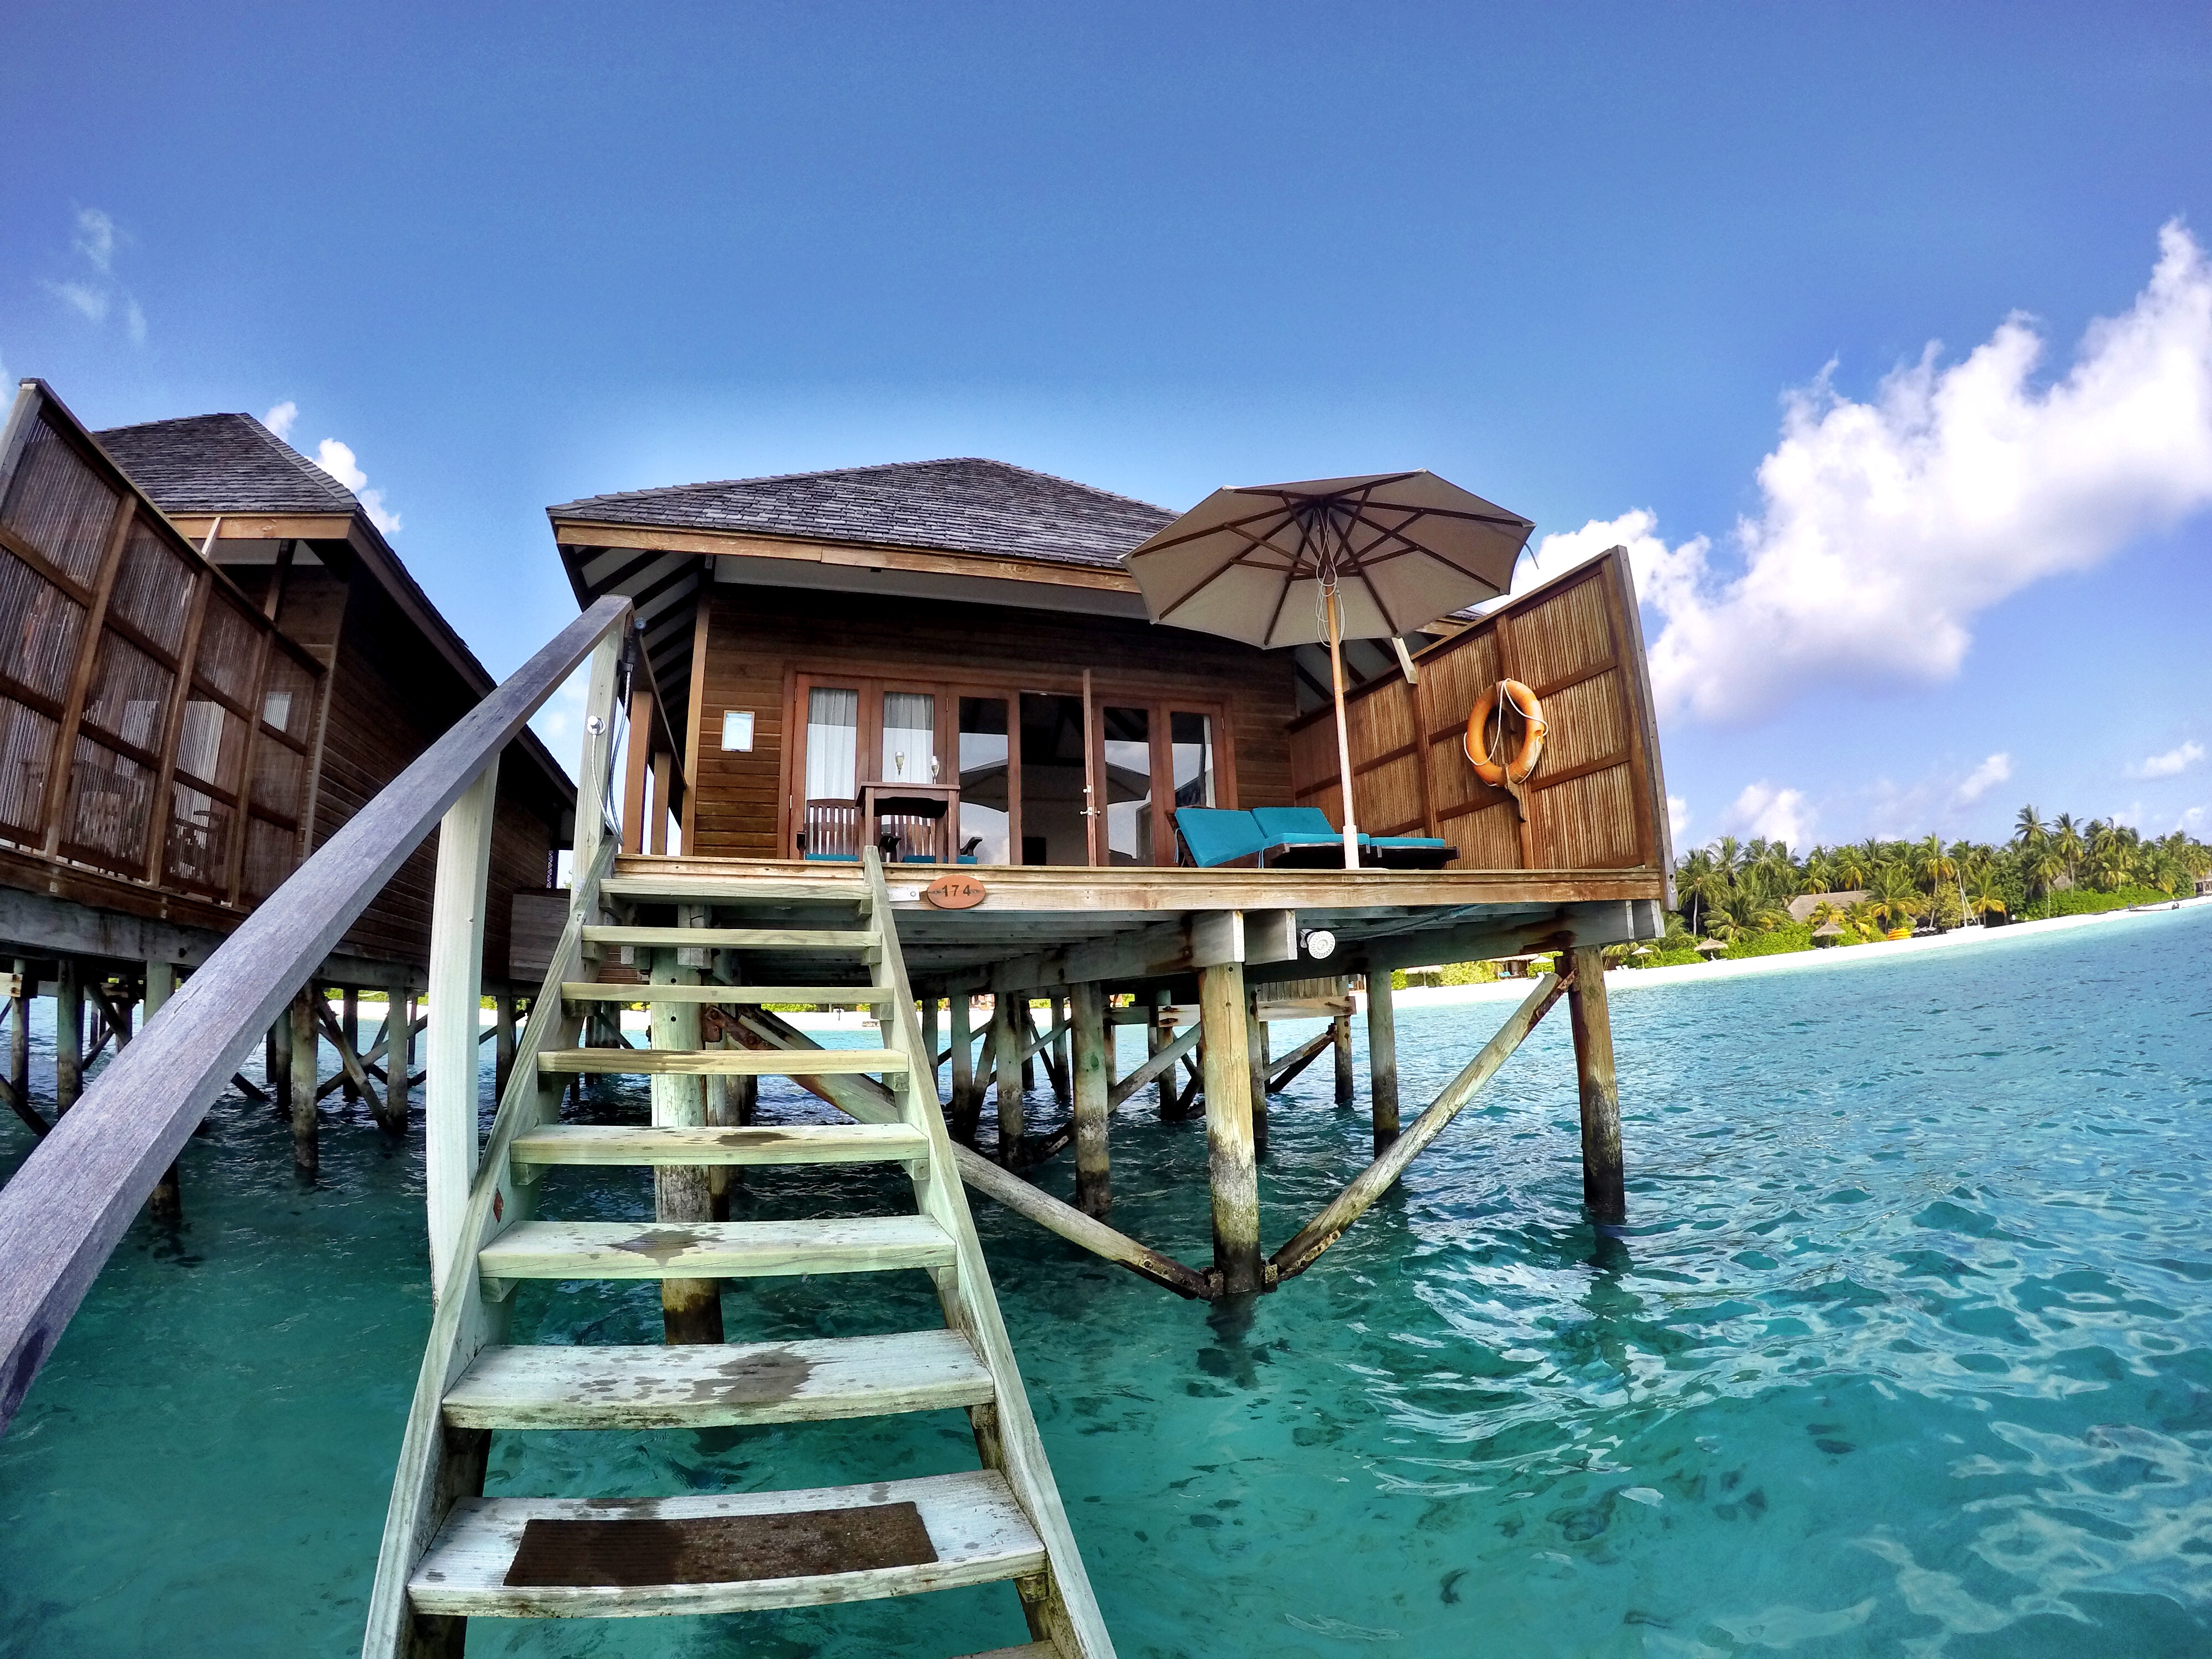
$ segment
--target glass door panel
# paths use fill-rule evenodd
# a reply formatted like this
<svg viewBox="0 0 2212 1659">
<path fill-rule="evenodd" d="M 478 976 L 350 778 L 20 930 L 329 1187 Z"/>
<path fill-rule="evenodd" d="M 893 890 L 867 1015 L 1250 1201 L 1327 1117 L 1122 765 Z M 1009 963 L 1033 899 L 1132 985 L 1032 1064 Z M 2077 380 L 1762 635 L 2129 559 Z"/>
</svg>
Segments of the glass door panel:
<svg viewBox="0 0 2212 1659">
<path fill-rule="evenodd" d="M 1156 861 L 1151 743 L 1152 710 L 1109 705 L 1103 708 L 1103 772 L 1105 793 L 1107 863 L 1111 866 L 1150 866 Z"/>
<path fill-rule="evenodd" d="M 930 693 L 885 690 L 882 698 L 881 767 L 876 776 L 881 781 L 931 783 L 939 781 L 939 764 L 936 752 L 936 697 Z"/>
<path fill-rule="evenodd" d="M 962 696 L 957 699 L 957 761 L 960 791 L 959 854 L 981 864 L 1008 864 L 1012 811 L 1007 703 L 1003 698 Z"/>
<path fill-rule="evenodd" d="M 1175 805 L 1212 807 L 1217 805 L 1217 771 L 1212 717 L 1206 714 L 1178 711 L 1169 714 L 1170 744 L 1170 775 Z"/>
<path fill-rule="evenodd" d="M 1022 693 L 1019 699 L 1020 723 L 1018 760 L 1020 862 L 1025 865 L 1084 866 L 1090 862 L 1085 792 L 1085 729 L 1083 698 L 1078 696 Z"/>
<path fill-rule="evenodd" d="M 858 690 L 812 686 L 807 690 L 799 848 L 808 859 L 851 860 L 858 858 L 857 793 L 860 696 Z"/>
</svg>

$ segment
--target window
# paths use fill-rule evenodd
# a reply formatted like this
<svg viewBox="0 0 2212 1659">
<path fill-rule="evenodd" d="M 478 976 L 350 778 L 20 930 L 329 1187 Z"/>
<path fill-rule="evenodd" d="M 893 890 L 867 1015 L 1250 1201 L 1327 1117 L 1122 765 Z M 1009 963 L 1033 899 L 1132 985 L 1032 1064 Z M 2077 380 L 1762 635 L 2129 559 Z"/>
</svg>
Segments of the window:
<svg viewBox="0 0 2212 1659">
<path fill-rule="evenodd" d="M 1150 709 L 1108 706 L 1102 710 L 1108 863 L 1113 866 L 1149 866 L 1155 862 Z"/>
<path fill-rule="evenodd" d="M 935 782 L 939 778 L 939 763 L 936 756 L 935 696 L 927 693 L 884 691 L 882 701 L 881 766 L 876 778 L 884 781 Z"/>
<path fill-rule="evenodd" d="M 1011 806 L 1009 787 L 1009 743 L 1006 702 L 1004 699 L 963 696 L 957 700 L 958 729 L 957 736 L 960 805 L 959 842 L 963 853 L 973 843 L 972 857 L 980 864 L 1007 864 Z"/>
<path fill-rule="evenodd" d="M 805 793 L 805 799 L 854 799 L 857 793 L 859 695 L 857 690 L 814 687 L 808 691 Z"/>
<path fill-rule="evenodd" d="M 1176 805 L 1210 807 L 1216 805 L 1216 769 L 1211 717 L 1202 713 L 1174 712 L 1170 714 L 1172 785 Z"/>
<path fill-rule="evenodd" d="M 724 752 L 751 752 L 754 746 L 755 713 L 750 710 L 725 710 L 722 718 L 721 748 Z"/>
</svg>

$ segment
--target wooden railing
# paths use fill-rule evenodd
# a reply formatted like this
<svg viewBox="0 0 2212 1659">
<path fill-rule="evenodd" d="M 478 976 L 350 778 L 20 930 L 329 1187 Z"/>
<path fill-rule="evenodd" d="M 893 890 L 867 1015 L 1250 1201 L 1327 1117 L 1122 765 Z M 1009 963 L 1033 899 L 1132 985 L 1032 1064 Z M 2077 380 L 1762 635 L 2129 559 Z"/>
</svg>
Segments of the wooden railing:
<svg viewBox="0 0 2212 1659">
<path fill-rule="evenodd" d="M 450 1252 L 476 1170 L 477 1032 L 486 872 L 499 757 L 539 707 L 595 652 L 593 687 L 610 686 L 629 632 L 630 601 L 613 596 L 597 602 L 434 743 L 254 911 L 106 1067 L 0 1191 L 0 1431 L 3 1431 L 94 1279 L 154 1187 L 229 1079 L 298 989 L 434 827 L 440 830 L 438 881 L 434 910 L 426 1112 L 430 1238 Z M 612 734 L 595 698 L 580 789 L 574 868 L 597 871 L 609 832 L 604 805 Z"/>
</svg>

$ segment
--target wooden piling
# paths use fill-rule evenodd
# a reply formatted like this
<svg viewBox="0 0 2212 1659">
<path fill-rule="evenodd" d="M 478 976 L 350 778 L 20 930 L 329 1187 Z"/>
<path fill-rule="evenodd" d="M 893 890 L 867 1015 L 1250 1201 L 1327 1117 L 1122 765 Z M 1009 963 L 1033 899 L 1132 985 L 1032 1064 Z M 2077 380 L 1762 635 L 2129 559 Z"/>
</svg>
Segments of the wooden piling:
<svg viewBox="0 0 2212 1659">
<path fill-rule="evenodd" d="M 1348 1015 L 1338 1015 L 1331 1020 L 1331 1033 L 1334 1060 L 1335 1103 L 1340 1109 L 1349 1109 L 1356 1104 L 1356 1089 L 1351 1020 Z M 1347 996 L 1350 991 L 1349 979 L 1339 980 L 1339 996 Z"/>
<path fill-rule="evenodd" d="M 1251 1091 L 1250 1046 L 1246 1030 L 1246 997 L 1242 963 L 1230 962 L 1200 969 L 1200 1015 L 1204 1031 L 1203 1065 L 1215 1264 L 1223 1294 L 1254 1293 L 1261 1288 L 1256 1172 Z"/>
<path fill-rule="evenodd" d="M 1617 1225 L 1626 1222 L 1625 1181 L 1615 1066 L 1601 949 L 1577 948 L 1571 952 L 1573 976 L 1569 998 L 1578 1080 L 1585 1204 L 1595 1223 Z"/>
<path fill-rule="evenodd" d="M 289 1011 L 281 1014 L 269 1030 L 264 1037 L 264 1079 L 267 1087 L 269 1103 L 278 1115 L 289 1117 L 290 1109 Z"/>
<path fill-rule="evenodd" d="M 390 1123 L 404 1134 L 411 1110 L 412 1082 L 416 1053 L 417 997 L 411 990 L 401 997 L 387 992 L 387 1024 L 391 1024 L 394 1006 L 398 1011 L 398 1024 L 391 1026 L 392 1036 L 386 1046 L 386 1064 L 387 1076 L 384 1098 Z"/>
<path fill-rule="evenodd" d="M 1385 969 L 1366 975 L 1367 1019 L 1374 1152 L 1378 1158 L 1399 1136 L 1399 1096 L 1394 1000 L 1390 969 Z"/>
<path fill-rule="evenodd" d="M 342 988 L 339 1029 L 343 1040 L 340 1051 L 359 1056 L 359 988 L 348 986 Z M 351 1068 L 346 1067 L 341 1069 L 343 1099 L 349 1105 L 360 1100 L 361 1091 Z"/>
<path fill-rule="evenodd" d="M 1021 1057 L 1023 1032 L 1016 1020 L 1027 1020 L 1026 1000 L 1006 992 L 994 993 L 991 1039 L 993 1042 L 1000 1162 L 1011 1168 L 1019 1162 L 1024 1133 L 1024 1063 Z"/>
<path fill-rule="evenodd" d="M 517 1041 L 514 999 L 502 992 L 494 997 L 495 1024 L 495 1099 L 502 1098 L 516 1054 Z"/>
<path fill-rule="evenodd" d="M 970 1143 L 974 1140 L 977 1109 L 971 1020 L 972 1003 L 969 994 L 963 992 L 950 999 L 950 1020 L 951 1077 L 948 1126 L 953 1139 Z"/>
<path fill-rule="evenodd" d="M 84 993 L 82 965 L 73 957 L 62 957 L 57 976 L 56 1053 L 56 1116 L 65 1114 L 82 1094 L 84 1033 Z"/>
<path fill-rule="evenodd" d="M 1173 1032 L 1159 1022 L 1158 1012 L 1170 1006 L 1170 991 L 1164 985 L 1155 988 L 1152 998 L 1154 1017 L 1147 1028 L 1147 1058 L 1156 1055 L 1173 1041 Z M 1160 1074 L 1158 1087 L 1158 1115 L 1162 1121 L 1171 1121 L 1176 1115 L 1178 1089 L 1173 1072 L 1171 1067 Z"/>
<path fill-rule="evenodd" d="M 1104 986 L 1089 981 L 1071 988 L 1073 1113 L 1076 1164 L 1076 1206 L 1087 1216 L 1103 1216 L 1110 1210 L 1109 1136 L 1110 1068 L 1108 1057 L 1113 1029 L 1108 1024 Z"/>
<path fill-rule="evenodd" d="M 50 1127 L 32 1104 L 29 1091 L 30 1054 L 28 1021 L 35 986 L 32 981 L 32 965 L 26 958 L 15 958 L 15 988 L 11 999 L 9 1082 L 11 1103 L 19 1117 L 40 1136 L 43 1136 Z"/>
<path fill-rule="evenodd" d="M 932 1102 L 942 1109 L 943 1099 L 939 1080 L 938 1056 L 942 1051 L 939 1042 L 941 1003 L 939 998 L 931 997 L 920 1000 L 918 1008 L 924 1051 L 930 1061 L 927 1092 Z"/>
<path fill-rule="evenodd" d="M 738 1084 L 757 1079 L 735 1078 L 726 1074 L 713 1074 L 702 1079 L 704 1085 L 704 1116 L 707 1126 L 717 1127 L 740 1127 L 741 1109 Z M 706 1174 L 711 1219 L 726 1223 L 730 1218 L 730 1192 L 742 1182 L 742 1171 L 737 1165 L 719 1164 L 708 1166 Z M 726 1029 L 723 1035 L 702 1045 L 713 1048 L 726 1048 L 733 1046 Z"/>
<path fill-rule="evenodd" d="M 725 1340 L 719 1280 L 709 1279 L 667 1279 L 661 1281 L 665 1340 L 669 1344 L 720 1343 Z M 656 1218 L 665 1223 L 701 1223 L 714 1219 L 708 1173 L 702 1166 L 654 1166 Z M 707 1124 L 704 1080 L 697 1075 L 657 1074 L 649 1079 L 653 1121 L 655 1126 L 698 1127 Z M 653 1048 L 696 1050 L 701 1047 L 701 1012 L 696 1003 L 656 1002 L 651 1006 L 650 1042 Z M 698 971 L 679 965 L 679 953 L 672 948 L 653 951 L 650 975 L 653 984 L 697 983 Z M 686 904 L 678 910 L 682 925 L 704 927 L 710 917 L 708 906 Z"/>
<path fill-rule="evenodd" d="M 149 1218 L 159 1224 L 173 1227 L 182 1221 L 181 1194 L 179 1161 L 173 1161 L 155 1187 L 149 1199 Z M 149 960 L 145 968 L 144 1018 L 149 1024 L 176 988 L 175 966 L 167 962 Z"/>
<path fill-rule="evenodd" d="M 1054 1090 L 1060 1103 L 1073 1110 L 1071 998 L 1066 994 L 1055 994 L 1050 999 L 1048 1012 L 1049 1028 L 1057 1032 L 1050 1046 L 1047 1066 Z"/>
<path fill-rule="evenodd" d="M 1264 1158 L 1267 1150 L 1268 1058 L 1266 1024 L 1260 1016 L 1257 989 L 1247 988 L 1245 1009 L 1247 1048 L 1255 1157 Z"/>
<path fill-rule="evenodd" d="M 317 1085 L 319 1078 L 319 1038 L 313 1004 L 320 994 L 312 984 L 296 994 L 291 1004 L 289 1019 L 289 1089 L 291 1130 L 295 1170 L 310 1180 L 319 1173 Z"/>
</svg>

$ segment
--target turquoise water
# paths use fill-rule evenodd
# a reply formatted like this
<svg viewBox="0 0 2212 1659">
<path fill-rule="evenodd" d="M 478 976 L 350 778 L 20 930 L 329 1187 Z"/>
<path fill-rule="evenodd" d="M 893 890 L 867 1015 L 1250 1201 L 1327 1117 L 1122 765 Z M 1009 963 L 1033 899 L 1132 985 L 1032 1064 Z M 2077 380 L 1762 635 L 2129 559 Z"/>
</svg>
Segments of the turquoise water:
<svg viewBox="0 0 2212 1659">
<path fill-rule="evenodd" d="M 2185 1655 L 2212 1651 L 2212 1248 L 2204 1218 L 2212 1136 L 2212 912 L 2194 910 L 1848 967 L 1615 992 L 1632 1226 L 1601 1238 L 1582 1219 L 1566 1022 L 1548 1022 L 1391 1198 L 1304 1278 L 1243 1310 L 1185 1304 L 980 1202 L 978 1218 L 1057 1476 L 1124 1656 L 1589 1655 Z M 389 1150 L 364 1119 L 327 1127 L 320 1187 L 295 1184 L 285 1132 L 263 1109 L 227 1100 L 185 1158 L 185 1232 L 133 1229 L 0 1447 L 0 1651 L 27 1654 L 335 1655 L 354 1651 L 403 1415 L 428 1321 L 418 1146 Z M 972 1467 L 963 1419 L 939 1413 L 878 1425 L 496 1439 L 492 1490 L 625 1494 L 814 1484 Z M 1003 1586 L 866 1607 L 714 1620 L 473 1626 L 477 1655 L 959 1655 L 1018 1638 L 1012 1593 Z M 1133 1109 L 1116 1120 L 1115 1222 L 1194 1262 L 1206 1259 L 1202 1125 L 1160 1126 Z M 1335 1111 L 1325 1060 L 1276 1103 L 1263 1194 L 1272 1246 L 1365 1161 L 1364 1115 Z M 726 1298 L 732 1334 L 884 1329 L 934 1319 L 924 1285 L 882 1280 L 755 1281 Z M 653 1340 L 659 1324 L 650 1290 L 580 1286 L 519 1291 L 518 1340 Z M 1407 1097 L 1427 1097 L 1504 1015 L 1493 1003 L 1401 1013 Z M 755 1175 L 742 1215 L 799 1215 L 902 1197 L 878 1175 Z M 644 1192 L 562 1171 L 549 1212 L 612 1215 Z M 28 1136 L 0 1124 L 0 1170 L 22 1157 Z M 611 1118 L 637 1109 L 612 1092 L 588 1109 Z M 814 1115 L 771 1087 L 771 1109 Z"/>
</svg>

